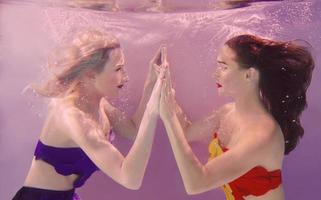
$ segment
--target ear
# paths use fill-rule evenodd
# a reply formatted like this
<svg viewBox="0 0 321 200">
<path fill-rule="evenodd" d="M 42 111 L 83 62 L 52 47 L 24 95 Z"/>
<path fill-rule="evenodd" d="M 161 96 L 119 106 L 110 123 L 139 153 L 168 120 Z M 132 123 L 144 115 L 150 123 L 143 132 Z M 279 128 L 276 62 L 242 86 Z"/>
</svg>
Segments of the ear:
<svg viewBox="0 0 321 200">
<path fill-rule="evenodd" d="M 246 70 L 246 74 L 244 75 L 246 75 L 246 79 L 249 81 L 257 81 L 259 78 L 259 74 L 258 70 L 252 67 L 250 67 L 250 68 Z"/>
</svg>

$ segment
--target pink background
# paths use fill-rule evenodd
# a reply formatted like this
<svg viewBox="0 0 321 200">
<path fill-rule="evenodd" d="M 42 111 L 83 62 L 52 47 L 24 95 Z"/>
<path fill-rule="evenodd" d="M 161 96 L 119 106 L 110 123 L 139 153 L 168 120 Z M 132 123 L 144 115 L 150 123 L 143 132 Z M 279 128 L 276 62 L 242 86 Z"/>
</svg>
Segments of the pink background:
<svg viewBox="0 0 321 200">
<path fill-rule="evenodd" d="M 228 101 L 217 96 L 215 82 L 211 77 L 214 70 L 217 51 L 227 38 L 240 33 L 255 33 L 266 37 L 289 40 L 298 38 L 306 40 L 313 45 L 316 65 L 312 82 L 308 92 L 309 107 L 302 116 L 302 122 L 305 128 L 305 135 L 296 150 L 286 157 L 283 169 L 283 182 L 287 199 L 295 200 L 320 198 L 321 172 L 321 157 L 318 149 L 321 145 L 320 126 L 321 112 L 321 96 L 319 90 L 321 79 L 319 63 L 321 40 L 321 4 L 316 2 L 256 4 L 253 6 L 239 9 L 199 12 L 144 13 L 122 12 L 114 13 L 108 12 L 51 7 L 52 8 L 17 4 L 0 4 L 0 174 L 0 199 L 10 199 L 21 186 L 28 171 L 36 142 L 39 135 L 46 111 L 42 100 L 29 91 L 21 95 L 23 87 L 43 75 L 42 68 L 52 47 L 60 42 L 63 36 L 71 30 L 83 27 L 99 27 L 116 35 L 120 40 L 125 54 L 130 81 L 124 90 L 121 99 L 115 103 L 128 114 L 133 113 L 140 99 L 149 61 L 161 43 L 168 44 L 171 69 L 178 100 L 192 119 L 198 119 L 206 115 L 213 109 Z M 185 192 L 162 122 L 158 126 L 153 150 L 142 188 L 138 191 L 130 191 L 120 186 L 100 172 L 94 174 L 82 188 L 78 191 L 83 199 L 129 199 L 133 200 L 150 199 L 156 200 L 171 199 L 181 200 L 186 199 L 208 200 L 213 199 L 223 199 L 223 193 L 219 188 L 197 196 L 188 196 Z M 207 159 L 207 145 L 209 140 L 192 144 L 194 150 L 204 163 Z M 115 145 L 126 155 L 131 143 L 117 136 Z M 178 4 L 183 1 L 173 1 Z"/>
</svg>

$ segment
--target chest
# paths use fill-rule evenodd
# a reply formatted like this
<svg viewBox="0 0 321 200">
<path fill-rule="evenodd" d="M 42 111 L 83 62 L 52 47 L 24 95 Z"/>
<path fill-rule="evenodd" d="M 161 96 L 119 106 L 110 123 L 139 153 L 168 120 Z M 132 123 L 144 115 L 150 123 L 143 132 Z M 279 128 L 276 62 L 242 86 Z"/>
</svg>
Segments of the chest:
<svg viewBox="0 0 321 200">
<path fill-rule="evenodd" d="M 72 127 L 66 126 L 66 124 L 61 116 L 61 112 L 56 112 L 58 111 L 53 109 L 49 112 L 46 120 L 44 124 L 40 138 L 41 140 L 46 142 L 54 146 L 60 146 L 73 147 L 78 145 L 71 139 L 70 132 Z M 84 114 L 83 124 L 87 127 L 88 130 L 93 129 L 102 130 L 96 132 L 101 138 L 108 139 L 110 133 L 111 127 L 108 118 L 105 113 L 97 113 L 96 115 Z"/>
<path fill-rule="evenodd" d="M 221 144 L 224 147 L 230 148 L 236 145 L 237 142 L 242 134 L 242 130 L 244 130 L 246 124 L 239 118 L 237 117 L 232 113 L 228 113 L 221 119 L 219 127 L 217 133 L 218 131 L 218 137 Z"/>
</svg>

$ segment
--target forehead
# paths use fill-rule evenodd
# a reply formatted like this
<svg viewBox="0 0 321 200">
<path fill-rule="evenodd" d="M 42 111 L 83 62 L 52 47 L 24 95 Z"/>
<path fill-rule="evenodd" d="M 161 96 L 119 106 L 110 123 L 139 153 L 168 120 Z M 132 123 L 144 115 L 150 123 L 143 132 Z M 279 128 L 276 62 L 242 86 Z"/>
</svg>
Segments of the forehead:
<svg viewBox="0 0 321 200">
<path fill-rule="evenodd" d="M 125 61 L 123 52 L 121 48 L 115 48 L 117 49 L 113 49 L 110 53 L 110 58 L 115 65 L 124 65 L 124 63 Z"/>
<path fill-rule="evenodd" d="M 232 50 L 234 49 L 232 49 L 226 45 L 224 45 L 219 52 L 218 57 L 217 59 L 223 61 L 235 61 L 236 59 L 236 53 Z"/>
</svg>

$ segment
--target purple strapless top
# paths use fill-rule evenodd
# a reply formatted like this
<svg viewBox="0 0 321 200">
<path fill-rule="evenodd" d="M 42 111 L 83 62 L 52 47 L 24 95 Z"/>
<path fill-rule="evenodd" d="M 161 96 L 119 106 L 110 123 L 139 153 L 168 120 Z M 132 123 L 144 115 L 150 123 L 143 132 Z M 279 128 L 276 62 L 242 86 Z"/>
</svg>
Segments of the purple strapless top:
<svg viewBox="0 0 321 200">
<path fill-rule="evenodd" d="M 73 184 L 74 188 L 81 187 L 85 182 L 93 173 L 99 169 L 90 159 L 82 149 L 78 147 L 55 147 L 44 144 L 39 140 L 36 147 L 34 154 L 36 160 L 40 159 L 46 162 L 54 167 L 57 173 L 65 176 L 73 174 L 79 175 Z M 109 141 L 113 142 L 115 135 L 111 130 L 108 137 Z"/>
</svg>

